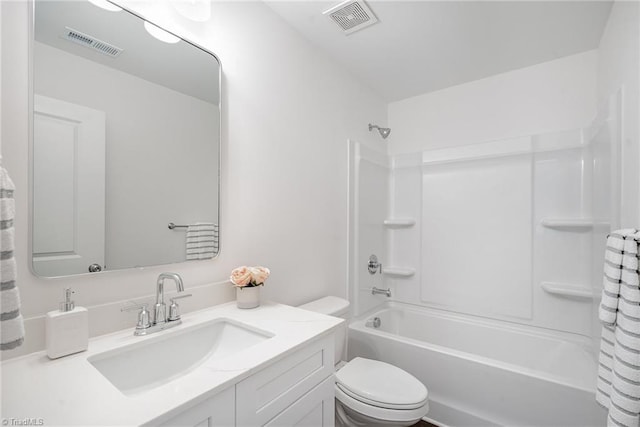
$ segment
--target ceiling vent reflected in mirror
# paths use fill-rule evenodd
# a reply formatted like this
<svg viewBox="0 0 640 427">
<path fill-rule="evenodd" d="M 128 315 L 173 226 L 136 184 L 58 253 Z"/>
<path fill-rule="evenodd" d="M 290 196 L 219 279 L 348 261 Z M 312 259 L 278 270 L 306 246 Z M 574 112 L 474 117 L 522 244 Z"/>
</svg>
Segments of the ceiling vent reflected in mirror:
<svg viewBox="0 0 640 427">
<path fill-rule="evenodd" d="M 90 48 L 110 57 L 118 57 L 123 50 L 122 49 L 91 36 L 71 28 L 65 26 L 65 32 L 63 38 L 86 47 Z"/>
<path fill-rule="evenodd" d="M 323 14 L 331 18 L 347 35 L 372 25 L 379 21 L 363 0 L 348 0 L 323 12 Z"/>
</svg>

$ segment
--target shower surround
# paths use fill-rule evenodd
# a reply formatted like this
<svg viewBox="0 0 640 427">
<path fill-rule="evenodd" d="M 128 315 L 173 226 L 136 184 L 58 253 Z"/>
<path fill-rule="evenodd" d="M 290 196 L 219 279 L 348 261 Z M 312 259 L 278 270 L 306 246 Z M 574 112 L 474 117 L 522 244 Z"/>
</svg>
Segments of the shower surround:
<svg viewBox="0 0 640 427">
<path fill-rule="evenodd" d="M 359 319 L 350 328 L 349 357 L 363 356 L 386 360 L 412 373 L 428 386 L 433 405 L 428 418 L 446 425 L 516 425 L 520 424 L 555 425 L 562 406 L 567 414 L 582 412 L 586 417 L 576 417 L 576 425 L 597 425 L 604 412 L 591 398 L 594 392 L 598 326 L 594 311 L 599 297 L 602 263 L 597 260 L 604 247 L 606 233 L 615 219 L 609 192 L 617 129 L 616 110 L 585 128 L 494 141 L 388 157 L 352 142 L 352 217 L 354 244 L 352 259 L 352 298 Z M 539 410 L 533 418 L 520 398 L 527 387 L 550 398 L 538 401 Z M 482 403 L 486 395 L 497 395 L 511 398 L 510 410 Z M 382 262 L 381 274 L 369 274 L 366 259 L 376 253 Z M 364 325 L 373 316 L 386 317 L 387 329 L 376 330 Z M 372 287 L 391 289 L 389 299 L 371 293 Z M 466 338 L 464 348 L 450 343 L 454 336 Z M 378 313 L 383 301 L 393 301 L 392 306 Z M 453 393 L 452 383 L 470 390 Z M 427 328 L 430 333 L 408 333 Z M 537 350 L 529 353 L 522 342 Z M 485 395 L 475 388 L 489 387 Z"/>
</svg>

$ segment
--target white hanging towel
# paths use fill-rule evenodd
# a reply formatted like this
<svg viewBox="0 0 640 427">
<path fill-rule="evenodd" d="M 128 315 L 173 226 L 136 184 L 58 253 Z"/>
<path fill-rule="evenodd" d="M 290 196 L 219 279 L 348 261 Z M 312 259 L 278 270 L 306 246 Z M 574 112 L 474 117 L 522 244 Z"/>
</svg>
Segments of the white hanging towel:
<svg viewBox="0 0 640 427">
<path fill-rule="evenodd" d="M 213 223 L 198 223 L 188 226 L 186 236 L 186 260 L 199 260 L 212 258 L 218 253 L 218 225 Z"/>
<path fill-rule="evenodd" d="M 6 170 L 0 166 L 0 350 L 9 350 L 20 346 L 24 340 L 24 327 L 23 320 L 20 310 L 20 301 L 18 289 L 15 282 L 17 278 L 14 251 L 15 246 L 13 221 L 15 216 L 14 185 Z"/>
<path fill-rule="evenodd" d="M 599 362 L 596 396 L 597 402 L 608 409 L 607 426 L 637 427 L 639 423 L 640 405 L 640 278 L 639 265 L 640 231 L 633 229 L 624 229 L 612 233 L 608 236 L 605 254 L 604 279 L 601 303 L 599 307 L 599 318 L 603 324 Z"/>
</svg>

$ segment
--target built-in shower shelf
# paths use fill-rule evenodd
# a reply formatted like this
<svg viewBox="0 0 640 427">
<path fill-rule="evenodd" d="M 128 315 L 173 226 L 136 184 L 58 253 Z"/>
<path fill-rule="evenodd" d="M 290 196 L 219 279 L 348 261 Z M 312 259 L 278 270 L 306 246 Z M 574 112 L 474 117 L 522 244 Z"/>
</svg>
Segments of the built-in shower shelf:
<svg viewBox="0 0 640 427">
<path fill-rule="evenodd" d="M 413 268 L 401 267 L 383 267 L 382 269 L 382 273 L 386 275 L 398 277 L 410 277 L 414 275 L 415 273 L 415 269 Z"/>
<path fill-rule="evenodd" d="M 573 298 L 590 300 L 599 296 L 591 290 L 580 286 L 570 284 L 554 282 L 542 282 L 541 285 L 544 291 L 551 294 L 560 296 Z"/>
<path fill-rule="evenodd" d="M 591 218 L 545 218 L 541 221 L 541 225 L 548 228 L 560 230 L 575 231 L 587 230 L 595 228 L 604 228 L 609 226 L 609 223 L 596 221 Z"/>
<path fill-rule="evenodd" d="M 394 218 L 395 219 L 387 219 L 383 221 L 384 226 L 391 228 L 406 228 L 414 226 L 416 222 L 415 219 L 409 218 L 398 219 Z"/>
</svg>

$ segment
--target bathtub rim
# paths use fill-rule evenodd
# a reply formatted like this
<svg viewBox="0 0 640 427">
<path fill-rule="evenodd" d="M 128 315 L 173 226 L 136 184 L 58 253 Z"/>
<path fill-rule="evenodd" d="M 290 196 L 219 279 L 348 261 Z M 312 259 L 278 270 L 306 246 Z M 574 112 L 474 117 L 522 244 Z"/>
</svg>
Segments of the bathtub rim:
<svg viewBox="0 0 640 427">
<path fill-rule="evenodd" d="M 490 319 L 472 315 L 467 315 L 429 307 L 391 300 L 383 303 L 353 318 L 347 328 L 398 342 L 412 344 L 424 349 L 439 352 L 469 361 L 482 363 L 498 369 L 503 369 L 516 374 L 521 374 L 551 382 L 555 384 L 594 394 L 595 399 L 596 371 L 592 372 L 593 383 L 588 385 L 571 382 L 565 378 L 539 370 L 526 367 L 484 356 L 470 353 L 400 335 L 395 334 L 365 326 L 366 321 L 380 312 L 394 308 L 404 310 L 424 312 L 443 318 L 490 327 L 494 329 L 505 329 L 535 337 L 541 337 L 558 341 L 568 342 L 584 349 L 593 358 L 596 369 L 598 361 L 592 350 L 592 339 L 582 335 L 560 331 L 548 330 L 544 328 L 535 327 Z"/>
</svg>

